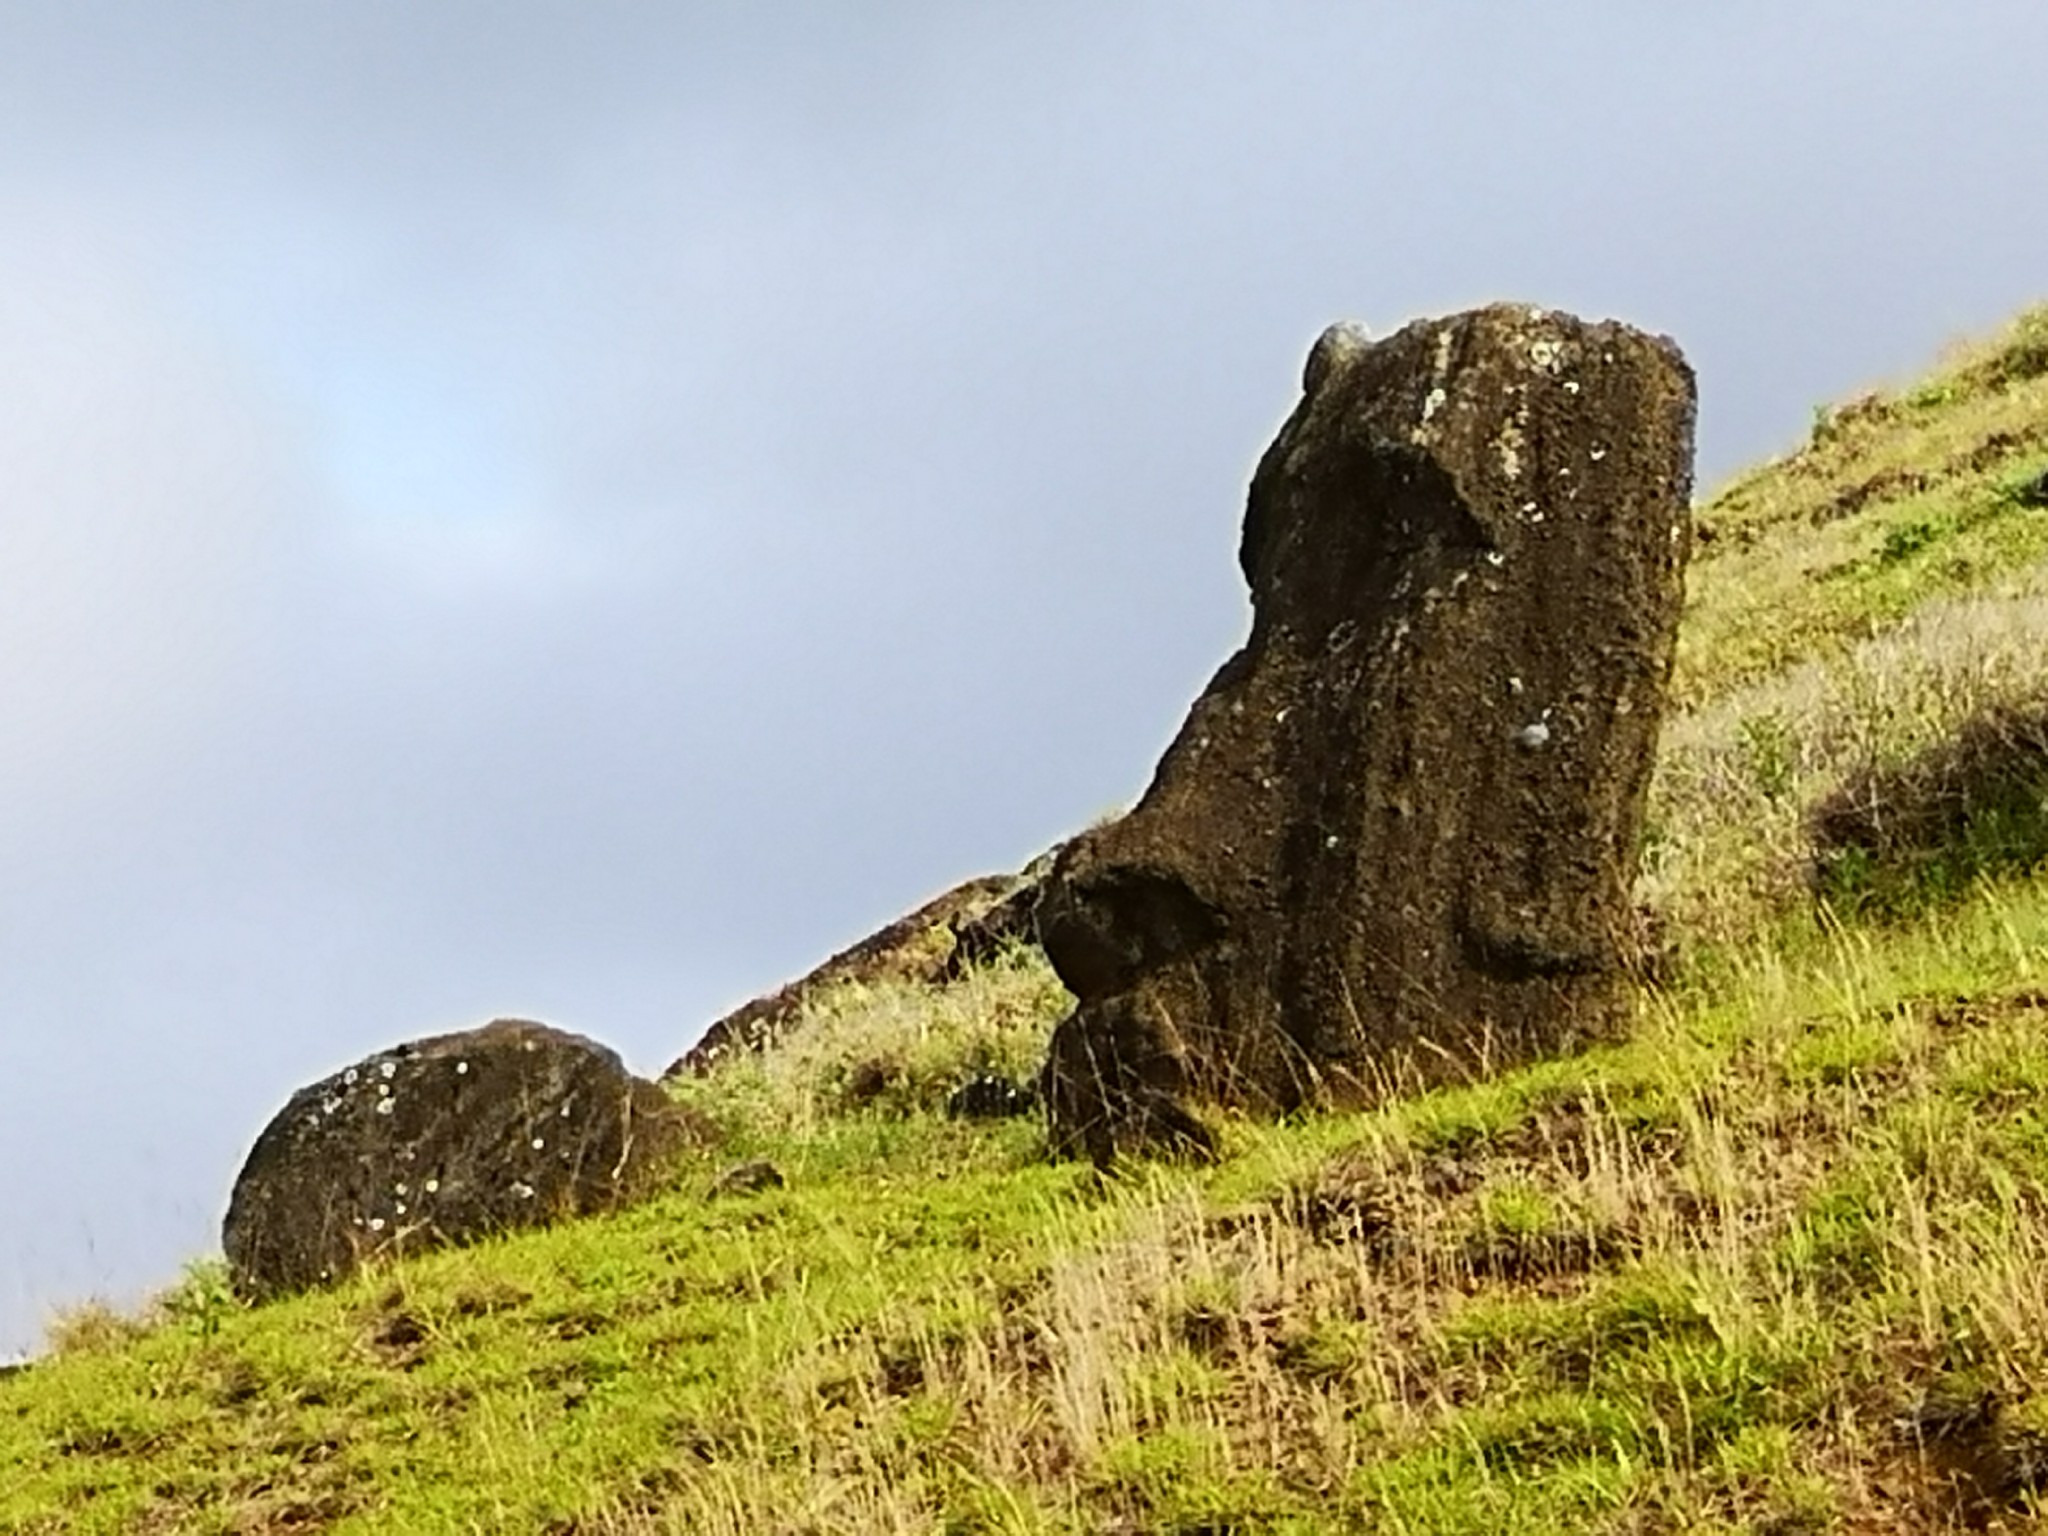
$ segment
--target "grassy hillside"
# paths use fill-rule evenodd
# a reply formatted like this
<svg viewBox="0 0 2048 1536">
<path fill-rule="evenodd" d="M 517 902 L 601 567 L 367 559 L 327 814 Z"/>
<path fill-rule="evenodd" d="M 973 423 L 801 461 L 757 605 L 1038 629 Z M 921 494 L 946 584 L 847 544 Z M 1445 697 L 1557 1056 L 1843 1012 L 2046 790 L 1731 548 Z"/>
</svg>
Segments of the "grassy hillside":
<svg viewBox="0 0 2048 1536">
<path fill-rule="evenodd" d="M 1136 1166 L 1114 1180 L 1045 1160 L 1035 1125 L 962 1126 L 931 1107 L 964 1069 L 1029 1064 L 1065 998 L 1031 955 L 1009 956 L 948 991 L 842 991 L 781 1049 L 685 1089 L 728 1133 L 668 1198 L 632 1213 L 410 1262 L 319 1294 L 248 1311 L 201 1265 L 144 1320 L 85 1307 L 58 1326 L 48 1357 L 0 1382 L 0 1531 L 27 1532 L 1071 1533 L 1904 1531 L 2031 1527 L 2048 1490 L 2048 1097 L 2048 733 L 2048 516 L 2027 488 L 2048 470 L 2048 309 L 1915 385 L 1822 414 L 1805 448 L 1747 474 L 1707 503 L 1642 889 L 1668 951 L 1630 1043 L 1361 1116 L 1232 1126 L 1214 1167 Z M 757 1155 L 780 1165 L 786 1188 L 707 1202 L 718 1168 Z"/>
</svg>

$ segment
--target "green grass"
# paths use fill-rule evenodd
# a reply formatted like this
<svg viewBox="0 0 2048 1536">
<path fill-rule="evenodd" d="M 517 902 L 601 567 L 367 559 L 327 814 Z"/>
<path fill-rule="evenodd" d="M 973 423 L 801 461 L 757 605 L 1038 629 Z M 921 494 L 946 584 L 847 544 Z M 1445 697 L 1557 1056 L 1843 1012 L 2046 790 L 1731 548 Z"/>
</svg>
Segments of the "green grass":
<svg viewBox="0 0 2048 1536">
<path fill-rule="evenodd" d="M 1007 955 L 947 991 L 887 986 L 820 999 L 784 1047 L 684 1090 L 724 1133 L 664 1197 L 632 1212 L 403 1262 L 329 1291 L 249 1309 L 202 1263 L 146 1317 L 80 1307 L 31 1368 L 0 1379 L 0 1529 L 10 1532 L 1093 1533 L 1869 1532 L 2032 1527 L 2048 1443 L 2048 1006 L 2048 898 L 2019 802 L 1990 801 L 1991 821 L 1931 814 L 1940 877 L 1877 845 L 1866 902 L 1821 877 L 1818 810 L 1847 786 L 1877 785 L 1888 817 L 1921 812 L 1973 722 L 2048 702 L 2048 542 L 2006 489 L 2045 460 L 2048 310 L 1906 390 L 1824 414 L 1809 445 L 1709 501 L 1642 888 L 1674 953 L 1628 1041 L 1357 1115 L 1226 1121 L 1214 1165 L 1133 1165 L 1114 1178 L 1045 1160 L 1038 1126 L 949 1123 L 932 1106 L 963 1071 L 1028 1067 L 1065 998 L 1033 954 Z M 786 1188 L 711 1201 L 703 1193 L 725 1162 L 773 1157 Z"/>
<path fill-rule="evenodd" d="M 1809 908 L 1816 853 L 1811 817 L 1835 795 L 1889 776 L 1896 791 L 1909 790 L 1916 761 L 1937 757 L 1975 723 L 2048 711 L 2048 511 L 2023 505 L 2015 491 L 2048 467 L 2048 306 L 2039 307 L 1902 393 L 1867 395 L 1830 414 L 1801 450 L 1741 475 L 1702 504 L 1668 717 L 1652 790 L 1641 896 L 1694 951 L 1742 943 L 1761 928 Z M 2005 874 L 2048 841 L 2026 805 L 1991 806 L 1972 834 L 1902 864 L 1842 862 L 1832 897 L 1905 915 L 1961 896 L 1978 874 Z M 2025 788 L 2029 777 L 2020 763 L 1994 778 Z M 1920 774 L 1930 791 L 1944 788 L 1937 774 Z M 1925 820 L 1933 807 L 1898 805 Z"/>
<path fill-rule="evenodd" d="M 2048 1011 L 2014 999 L 2048 964 L 2048 890 L 2023 882 L 1984 890 L 1935 921 L 1882 935 L 1845 929 L 1792 955 L 1759 947 L 1738 979 L 1653 1001 L 1630 1043 L 1361 1116 L 1226 1126 L 1230 1155 L 1213 1168 L 1139 1167 L 1117 1181 L 1042 1160 L 1034 1126 L 972 1129 L 922 1113 L 841 1117 L 782 1149 L 788 1189 L 706 1204 L 707 1162 L 673 1195 L 634 1212 L 409 1262 L 339 1289 L 251 1310 L 228 1303 L 206 1275 L 147 1330 L 90 1329 L 0 1389 L 0 1527 L 10 1530 L 715 1531 L 1481 1530 L 1826 1528 L 1871 1504 L 1870 1470 L 1910 1462 L 1892 1424 L 1925 1389 L 1968 1371 L 2017 1405 L 2048 1395 L 2048 1110 Z M 1899 1472 L 1905 1497 L 1936 1504 L 1933 1481 Z"/>
<path fill-rule="evenodd" d="M 1925 380 L 1900 394 L 1872 393 L 1822 417 L 1803 448 L 1738 477 L 1703 504 L 1686 621 L 1679 644 L 1674 697 L 1687 708 L 1802 661 L 1823 658 L 1933 599 L 1975 591 L 2037 564 L 2048 551 L 2048 512 L 2021 507 L 2013 492 L 2048 465 L 2048 367 L 2041 363 L 2048 305 L 2021 314 L 1998 338 L 1963 353 Z"/>
</svg>

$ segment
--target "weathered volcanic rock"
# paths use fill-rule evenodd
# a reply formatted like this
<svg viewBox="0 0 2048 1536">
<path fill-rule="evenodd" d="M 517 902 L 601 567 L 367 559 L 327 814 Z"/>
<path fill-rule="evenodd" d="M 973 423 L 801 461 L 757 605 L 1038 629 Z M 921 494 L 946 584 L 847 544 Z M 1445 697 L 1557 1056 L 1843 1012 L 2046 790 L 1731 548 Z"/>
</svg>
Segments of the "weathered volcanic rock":
<svg viewBox="0 0 2048 1536">
<path fill-rule="evenodd" d="M 1351 326 L 1326 331 L 1308 358 L 1302 400 L 1255 471 L 1240 551 L 1255 610 L 1250 640 L 1211 680 L 1132 813 L 1068 845 L 1038 899 L 1039 939 L 1079 1005 L 1055 1032 L 1044 1084 L 1056 1142 L 1106 1160 L 1120 1146 L 1207 1143 L 1197 1106 L 1209 1100 L 1280 1112 L 1308 1101 L 1354 1102 L 1575 1045 L 1615 1030 L 1626 1006 L 1621 949 L 1646 787 L 1679 613 L 1688 536 L 1694 381 L 1675 346 L 1626 327 L 1522 307 L 1498 306 L 1411 326 L 1375 344 Z"/>
<path fill-rule="evenodd" d="M 1037 1107 L 1038 1097 L 1035 1089 L 999 1073 L 983 1072 L 975 1075 L 957 1086 L 945 1100 L 944 1111 L 948 1118 L 978 1120 L 1014 1118 L 1032 1113 Z"/>
<path fill-rule="evenodd" d="M 986 959 L 1008 942 L 1028 942 L 1041 861 L 1036 860 L 1019 873 L 978 876 L 950 889 L 833 956 L 803 976 L 772 993 L 754 999 L 708 1026 L 696 1044 L 664 1070 L 664 1079 L 703 1074 L 734 1054 L 763 1051 L 778 1042 L 798 1019 L 806 1003 L 833 987 L 849 983 L 873 984 L 887 980 L 939 984 L 956 979 L 966 965 Z"/>
<path fill-rule="evenodd" d="M 653 1084 L 630 1075 L 615 1052 L 583 1037 L 528 1021 L 501 1020 L 478 1029 L 403 1043 L 298 1091 L 260 1134 L 236 1182 L 222 1237 L 237 1292 L 258 1299 L 341 1278 L 369 1257 L 470 1241 L 491 1233 L 614 1208 L 659 1189 L 680 1150 L 700 1135 L 697 1121 Z"/>
<path fill-rule="evenodd" d="M 778 1167 L 767 1159 L 757 1159 L 732 1166 L 722 1171 L 705 1192 L 705 1199 L 712 1200 L 738 1195 L 754 1194 L 786 1186 L 786 1179 Z"/>
<path fill-rule="evenodd" d="M 1009 893 L 978 914 L 952 922 L 954 945 L 938 978 L 947 983 L 958 979 L 971 967 L 988 961 L 1010 947 L 1037 945 L 1036 912 L 1041 887 L 1064 844 L 1057 844 L 1010 878 Z"/>
</svg>

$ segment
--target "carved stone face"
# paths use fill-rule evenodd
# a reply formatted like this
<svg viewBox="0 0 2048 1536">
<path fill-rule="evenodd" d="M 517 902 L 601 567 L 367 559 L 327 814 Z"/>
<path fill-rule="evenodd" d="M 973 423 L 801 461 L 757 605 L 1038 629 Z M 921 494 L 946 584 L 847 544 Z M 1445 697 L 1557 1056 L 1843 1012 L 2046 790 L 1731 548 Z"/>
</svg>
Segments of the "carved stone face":
<svg viewBox="0 0 2048 1536">
<path fill-rule="evenodd" d="M 1198 699 L 1142 801 L 1127 817 L 1075 840 L 1057 865 L 1040 905 L 1041 938 L 1078 1004 L 1047 1068 L 1055 1130 L 1076 1146 L 1144 1140 L 1204 1098 L 1284 1109 L 1312 1098 L 1355 1098 L 1568 1045 L 1611 1028 L 1619 1016 L 1616 949 L 1679 608 L 1690 490 L 1693 380 L 1673 346 L 1622 326 L 1498 305 L 1369 341 L 1355 327 L 1326 330 L 1307 360 L 1304 398 L 1262 459 L 1252 486 L 1239 556 L 1254 601 L 1253 635 Z"/>
</svg>

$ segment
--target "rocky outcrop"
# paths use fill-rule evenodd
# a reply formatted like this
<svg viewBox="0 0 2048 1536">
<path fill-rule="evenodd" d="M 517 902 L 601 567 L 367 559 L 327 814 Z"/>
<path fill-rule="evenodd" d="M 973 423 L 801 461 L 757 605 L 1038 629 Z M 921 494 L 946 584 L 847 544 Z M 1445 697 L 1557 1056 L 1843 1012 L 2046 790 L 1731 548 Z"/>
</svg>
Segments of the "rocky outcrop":
<svg viewBox="0 0 2048 1536">
<path fill-rule="evenodd" d="M 735 1165 L 722 1171 L 706 1190 L 704 1197 L 707 1201 L 742 1195 L 754 1194 L 785 1187 L 786 1179 L 778 1167 L 767 1159 L 757 1159 Z"/>
<path fill-rule="evenodd" d="M 1044 1078 L 1055 1142 L 1105 1160 L 1122 1147 L 1207 1144 L 1200 1106 L 1215 1101 L 1280 1112 L 1309 1101 L 1361 1102 L 1412 1084 L 1466 1075 L 1612 1033 L 1624 1015 L 1623 944 L 1644 796 L 1673 647 L 1687 553 L 1694 387 L 1676 347 L 1624 326 L 1498 305 L 1409 327 L 1377 343 L 1349 326 L 1326 331 L 1307 361 L 1303 398 L 1254 474 L 1239 556 L 1255 609 L 1250 641 L 1214 676 L 1131 813 L 1070 843 L 1039 895 L 1037 932 L 1078 1006 L 1056 1031 Z"/>
<path fill-rule="evenodd" d="M 236 1182 L 223 1230 L 223 1245 L 237 1293 L 256 1300 L 338 1279 L 373 1257 L 466 1242 L 492 1233 L 615 1208 L 662 1188 L 679 1152 L 703 1135 L 702 1124 L 653 1084 L 628 1074 L 616 1053 L 586 1038 L 527 1021 L 501 1020 L 478 1029 L 423 1039 L 379 1053 L 298 1091 L 260 1134 Z"/>
<path fill-rule="evenodd" d="M 693 1047 L 666 1069 L 664 1079 L 705 1074 L 732 1054 L 768 1050 L 795 1023 L 807 1002 L 834 987 L 851 983 L 870 985 L 887 981 L 936 984 L 956 979 L 967 965 L 987 959 L 1009 943 L 1030 942 L 1038 882 L 1052 861 L 1048 854 L 1017 873 L 982 876 L 963 882 L 835 955 L 799 979 L 747 1003 L 711 1024 Z"/>
<path fill-rule="evenodd" d="M 944 1112 L 949 1119 L 988 1120 L 1015 1118 L 1032 1113 L 1038 1106 L 1037 1092 L 1030 1085 L 1019 1083 L 1000 1073 L 980 1072 L 961 1083 L 949 1094 L 944 1104 Z"/>
<path fill-rule="evenodd" d="M 957 980 L 969 967 L 987 962 L 1010 947 L 1037 945 L 1036 915 L 1042 884 L 1065 844 L 1061 843 L 1046 851 L 1010 879 L 1010 891 L 982 912 L 952 923 L 953 946 L 940 975 L 942 981 Z"/>
</svg>

